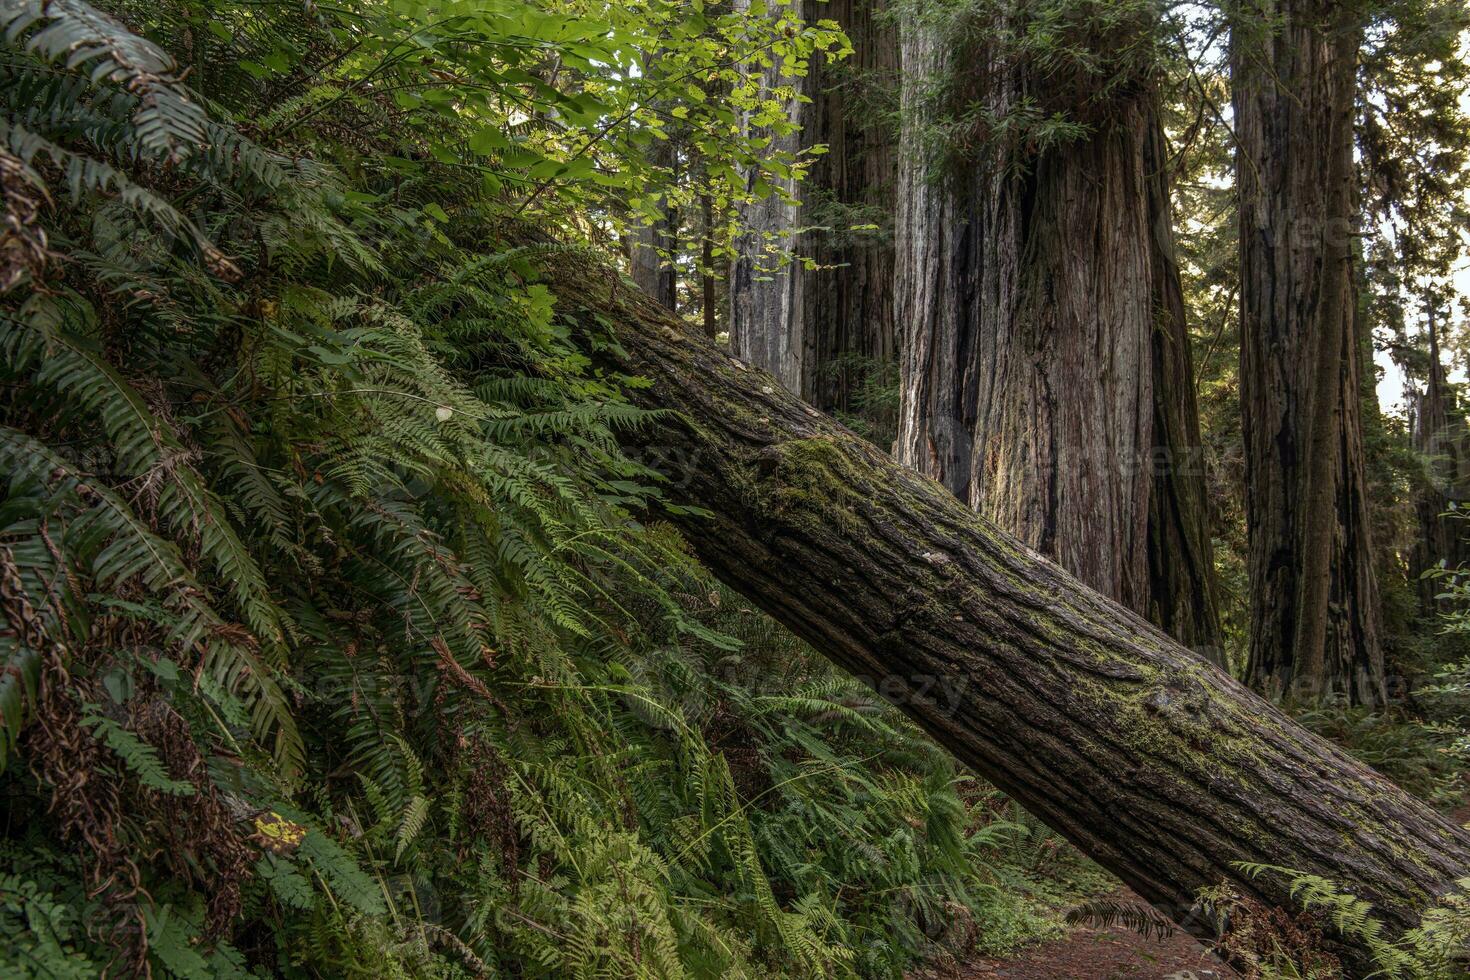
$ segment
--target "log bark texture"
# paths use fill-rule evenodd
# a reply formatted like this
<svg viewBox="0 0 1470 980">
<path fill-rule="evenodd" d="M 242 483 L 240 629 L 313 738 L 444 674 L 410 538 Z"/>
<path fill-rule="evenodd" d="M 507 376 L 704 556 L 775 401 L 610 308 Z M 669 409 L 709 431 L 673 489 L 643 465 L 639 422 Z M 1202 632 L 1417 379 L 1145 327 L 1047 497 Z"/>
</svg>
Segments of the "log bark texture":
<svg viewBox="0 0 1470 980">
<path fill-rule="evenodd" d="M 608 367 L 652 382 L 630 393 L 644 405 L 667 411 L 637 440 L 666 450 L 670 498 L 708 510 L 671 516 L 714 573 L 842 667 L 872 684 L 950 751 L 1178 921 L 1186 921 L 1199 889 L 1224 881 L 1271 904 L 1290 905 L 1284 880 L 1243 874 L 1235 862 L 1262 862 L 1318 874 L 1372 902 L 1395 930 L 1413 925 L 1427 905 L 1470 874 L 1470 835 L 1284 714 L 1125 608 L 1094 591 L 967 507 L 939 482 L 902 465 L 785 390 L 773 377 L 723 352 L 591 259 L 576 263 L 558 255 L 544 273 L 588 347 Z"/>
<path fill-rule="evenodd" d="M 1363 454 L 1361 376 L 1352 257 L 1356 214 L 1353 154 L 1357 57 L 1363 34 L 1360 5 L 1313 0 L 1251 0 L 1234 21 L 1231 40 L 1240 232 L 1242 337 L 1240 378 L 1246 461 L 1246 503 L 1250 540 L 1251 626 L 1247 674 L 1253 686 L 1273 696 L 1291 695 L 1304 699 L 1344 698 L 1355 704 L 1381 705 L 1386 697 L 1377 585 Z"/>
</svg>

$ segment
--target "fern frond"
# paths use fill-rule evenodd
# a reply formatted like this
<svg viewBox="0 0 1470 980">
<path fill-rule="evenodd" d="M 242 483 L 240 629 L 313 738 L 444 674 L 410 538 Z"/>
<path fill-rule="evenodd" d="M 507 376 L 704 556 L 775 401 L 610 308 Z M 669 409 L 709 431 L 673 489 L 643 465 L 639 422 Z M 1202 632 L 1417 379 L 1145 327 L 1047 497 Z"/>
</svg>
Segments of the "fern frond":
<svg viewBox="0 0 1470 980">
<path fill-rule="evenodd" d="M 430 801 L 422 796 L 413 796 L 404 811 L 395 836 L 395 861 L 401 861 L 404 853 L 418 837 L 428 819 L 430 810 Z"/>
<path fill-rule="evenodd" d="M 230 628 L 205 600 L 206 591 L 200 587 L 172 544 L 157 537 L 118 494 L 84 477 L 73 465 L 43 444 L 8 426 L 0 426 L 0 463 L 12 473 L 25 476 L 58 503 L 67 502 L 77 511 L 67 531 L 87 542 L 86 566 L 98 587 L 111 590 L 135 579 L 157 595 L 171 612 L 170 638 L 182 651 L 202 653 L 202 666 L 224 690 L 239 690 L 250 703 L 256 734 L 273 746 L 275 758 L 287 776 L 301 770 L 305 751 L 287 701 L 268 666 L 257 656 L 249 643 L 236 640 L 240 630 Z"/>
<path fill-rule="evenodd" d="M 47 61 L 62 61 L 67 69 L 85 69 L 93 83 L 107 82 L 124 88 L 137 97 L 139 104 L 131 123 L 144 149 L 164 160 L 177 161 L 198 150 L 205 141 L 205 114 L 178 80 L 176 63 L 170 55 L 83 0 L 0 0 L 0 31 L 11 44 L 24 36 L 26 48 Z"/>
<path fill-rule="evenodd" d="M 1100 899 L 1085 903 L 1067 912 L 1065 921 L 1070 925 L 1087 925 L 1105 929 L 1120 927 L 1128 929 L 1145 937 L 1161 941 L 1170 938 L 1178 932 L 1178 927 L 1164 915 L 1151 906 L 1136 902 L 1120 901 L 1113 899 Z"/>
<path fill-rule="evenodd" d="M 181 796 L 194 794 L 195 788 L 191 782 L 171 779 L 155 748 L 111 719 L 98 714 L 87 714 L 82 717 L 82 725 L 88 728 L 122 760 L 145 787 L 170 795 Z"/>
</svg>

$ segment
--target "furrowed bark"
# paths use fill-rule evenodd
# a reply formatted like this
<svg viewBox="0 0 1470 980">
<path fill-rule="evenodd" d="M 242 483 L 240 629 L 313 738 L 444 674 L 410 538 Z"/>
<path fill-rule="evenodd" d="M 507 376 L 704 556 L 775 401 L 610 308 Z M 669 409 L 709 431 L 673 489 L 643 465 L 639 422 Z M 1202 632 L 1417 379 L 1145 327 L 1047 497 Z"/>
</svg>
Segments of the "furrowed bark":
<svg viewBox="0 0 1470 980">
<path fill-rule="evenodd" d="M 897 154 L 893 124 L 883 121 L 883 89 L 896 84 L 899 43 L 888 0 L 830 0 L 815 8 L 815 15 L 837 21 L 849 38 L 855 53 L 840 63 L 814 58 L 809 83 L 812 99 L 803 116 L 803 143 L 827 145 L 829 151 L 815 158 L 802 187 L 803 207 L 797 221 L 805 229 L 798 242 L 798 252 L 814 261 L 816 267 L 798 271 L 805 278 L 800 311 L 809 352 L 802 392 L 806 400 L 825 411 L 849 412 L 860 407 L 860 389 L 871 373 L 897 361 L 897 340 L 894 327 L 894 253 L 892 231 Z M 854 233 L 850 228 L 869 224 L 880 227 Z"/>
<path fill-rule="evenodd" d="M 1247 673 L 1253 685 L 1269 694 L 1311 700 L 1339 698 L 1370 707 L 1386 702 L 1380 602 L 1373 558 L 1361 419 L 1360 364 L 1351 245 L 1355 227 L 1354 118 L 1357 55 L 1364 31 L 1359 6 L 1314 0 L 1251 0 L 1233 21 L 1231 42 L 1240 230 L 1242 338 L 1240 379 L 1247 469 L 1246 498 L 1250 535 L 1251 629 Z"/>
<path fill-rule="evenodd" d="M 1167 142 L 1162 125 L 1155 112 L 1145 146 L 1144 170 L 1149 206 L 1154 323 L 1152 332 L 1153 420 L 1148 555 L 1151 588 L 1149 619 L 1178 641 L 1220 666 L 1225 662 L 1215 583 L 1214 561 L 1204 455 L 1195 392 L 1195 382 L 1183 288 L 1176 254 Z"/>
<path fill-rule="evenodd" d="M 1141 64 L 1103 105 L 1069 105 L 1065 114 L 1088 113 L 1089 132 L 1041 149 L 1003 128 L 984 133 L 956 161 L 930 151 L 939 80 L 974 86 L 960 101 L 984 104 L 987 115 L 1021 127 L 1030 100 L 1042 99 L 1044 114 L 1072 101 L 1069 84 L 1005 48 L 1006 19 L 961 33 L 913 17 L 902 23 L 903 125 L 897 216 L 897 319 L 903 329 L 902 406 L 896 450 L 899 460 L 938 478 L 978 510 L 1106 595 L 1147 616 L 1205 656 L 1222 657 L 1184 304 L 1175 254 L 1165 141 L 1150 67 Z M 1099 51 L 1149 38 L 1155 25 L 1146 15 L 1116 29 L 1122 36 L 1090 38 Z"/>
<path fill-rule="evenodd" d="M 833 20 L 844 28 L 854 53 L 841 63 L 815 57 L 797 86 L 804 99 L 789 104 L 788 116 L 801 131 L 773 139 L 772 150 L 788 152 L 823 145 L 828 152 L 808 158 L 808 171 L 801 183 L 788 183 L 784 190 L 801 198 L 799 204 L 772 198 L 738 204 L 746 232 L 737 242 L 737 257 L 730 285 L 732 351 L 779 377 L 787 386 L 818 407 L 839 412 L 852 411 L 866 377 L 896 360 L 893 299 L 893 249 L 886 225 L 893 208 L 895 157 L 892 132 L 874 101 L 897 72 L 897 32 L 886 16 L 886 0 L 828 0 L 801 8 L 806 16 Z M 791 250 L 800 259 L 777 267 L 767 245 Z M 779 83 L 777 68 L 762 74 L 768 88 Z M 870 223 L 881 227 L 854 231 Z"/>
<path fill-rule="evenodd" d="M 1428 904 L 1470 873 L 1470 835 L 1313 734 L 1128 610 L 1091 590 L 970 510 L 941 484 L 901 465 L 788 392 L 775 378 L 723 353 L 592 259 L 572 261 L 560 252 L 543 272 L 581 336 L 605 366 L 652 382 L 630 393 L 645 406 L 667 410 L 655 427 L 633 438 L 669 462 L 670 498 L 710 511 L 672 515 L 712 571 L 845 669 L 869 681 L 949 750 L 1178 921 L 1186 921 L 1199 888 L 1223 882 L 1272 904 L 1290 905 L 1286 883 L 1273 875 L 1252 879 L 1235 862 L 1264 862 L 1322 875 L 1371 902 L 1395 930 L 1411 926 Z"/>
</svg>

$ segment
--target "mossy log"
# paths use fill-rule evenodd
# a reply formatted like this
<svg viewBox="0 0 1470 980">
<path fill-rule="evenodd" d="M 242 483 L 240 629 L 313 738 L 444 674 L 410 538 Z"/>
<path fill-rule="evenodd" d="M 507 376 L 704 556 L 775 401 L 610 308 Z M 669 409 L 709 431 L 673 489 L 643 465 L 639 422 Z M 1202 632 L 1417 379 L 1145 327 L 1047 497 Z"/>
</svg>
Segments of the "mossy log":
<svg viewBox="0 0 1470 980">
<path fill-rule="evenodd" d="M 1199 889 L 1223 883 L 1272 905 L 1290 906 L 1287 881 L 1276 875 L 1249 876 L 1240 863 L 1269 864 L 1320 875 L 1371 903 L 1394 931 L 1417 925 L 1423 910 L 1470 875 L 1470 834 L 1283 713 L 1119 604 L 1104 598 L 966 508 L 938 482 L 896 464 L 891 457 L 790 394 L 772 376 L 739 362 L 595 261 L 562 255 L 545 263 L 544 275 L 600 364 L 650 382 L 632 395 L 648 407 L 667 410 L 656 427 L 636 437 L 670 478 L 670 497 L 711 513 L 673 515 L 700 557 L 716 575 L 846 670 L 870 682 L 951 752 L 1178 922 L 1189 922 Z"/>
</svg>

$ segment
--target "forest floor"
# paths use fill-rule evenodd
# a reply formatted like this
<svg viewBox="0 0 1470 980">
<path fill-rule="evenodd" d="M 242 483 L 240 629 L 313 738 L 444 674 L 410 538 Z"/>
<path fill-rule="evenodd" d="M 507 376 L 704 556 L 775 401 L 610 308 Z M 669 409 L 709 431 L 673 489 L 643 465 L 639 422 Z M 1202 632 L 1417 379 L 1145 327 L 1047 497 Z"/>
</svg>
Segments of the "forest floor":
<svg viewBox="0 0 1470 980">
<path fill-rule="evenodd" d="M 1241 975 L 1209 952 L 1199 942 L 1181 931 L 1162 941 L 1122 927 L 1105 928 L 1078 926 L 1069 928 L 1067 935 L 1037 944 L 1005 958 L 980 956 L 959 964 L 921 968 L 910 973 L 907 980 L 1237 980 Z M 1134 893 L 1121 885 L 1108 898 L 1118 902 L 1142 902 Z M 1470 803 L 1457 808 L 1450 816 L 1455 822 L 1470 828 Z"/>
<path fill-rule="evenodd" d="M 1183 932 L 1162 940 L 1142 935 L 1122 927 L 1103 928 L 1079 925 L 1060 938 L 1041 943 L 1008 958 L 981 957 L 953 966 L 920 969 L 910 974 L 909 980 L 1232 980 L 1239 975 Z M 1141 902 L 1132 892 L 1123 888 L 1109 897 L 1124 902 Z"/>
</svg>

